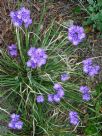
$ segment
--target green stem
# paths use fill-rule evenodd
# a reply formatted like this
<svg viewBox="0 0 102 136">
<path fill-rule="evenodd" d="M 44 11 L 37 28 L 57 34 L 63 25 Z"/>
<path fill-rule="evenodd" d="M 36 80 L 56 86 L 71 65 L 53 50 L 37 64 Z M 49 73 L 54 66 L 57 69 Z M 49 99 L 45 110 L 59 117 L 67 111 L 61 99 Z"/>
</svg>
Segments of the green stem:
<svg viewBox="0 0 102 136">
<path fill-rule="evenodd" d="M 27 51 L 29 47 L 29 34 L 26 28 L 26 47 Z"/>
<path fill-rule="evenodd" d="M 25 59 L 22 52 L 21 44 L 20 39 L 19 28 L 16 28 L 16 33 L 17 39 L 18 47 L 20 54 L 21 60 L 25 66 Z"/>
</svg>

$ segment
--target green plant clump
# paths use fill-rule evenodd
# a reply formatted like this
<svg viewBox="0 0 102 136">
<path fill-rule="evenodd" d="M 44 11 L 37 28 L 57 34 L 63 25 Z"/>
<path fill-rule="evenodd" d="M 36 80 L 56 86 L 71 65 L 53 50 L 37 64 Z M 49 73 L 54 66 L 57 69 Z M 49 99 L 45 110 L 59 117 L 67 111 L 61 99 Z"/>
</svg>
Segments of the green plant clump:
<svg viewBox="0 0 102 136">
<path fill-rule="evenodd" d="M 11 12 L 10 16 L 12 17 L 12 22 L 14 25 L 14 34 L 17 47 L 13 46 L 13 53 L 11 50 L 11 46 L 9 47 L 9 51 L 4 49 L 0 49 L 0 97 L 2 97 L 2 103 L 6 102 L 7 105 L 4 107 L 0 107 L 1 111 L 6 113 L 9 116 L 2 116 L 1 120 L 4 119 L 4 126 L 8 129 L 6 133 L 6 130 L 4 135 L 11 136 L 18 136 L 16 135 L 25 136 L 68 136 L 68 135 L 72 136 L 82 133 L 77 131 L 77 126 L 81 130 L 85 123 L 82 123 L 82 120 L 85 115 L 82 108 L 83 106 L 87 112 L 88 105 L 91 111 L 93 111 L 91 107 L 93 105 L 93 101 L 88 102 L 83 99 L 80 91 L 79 90 L 80 86 L 86 84 L 86 78 L 82 71 L 80 64 L 83 62 L 78 63 L 78 57 L 75 52 L 75 45 L 79 44 L 75 40 L 76 38 L 73 41 L 74 45 L 69 44 L 68 39 L 68 35 L 66 31 L 66 27 L 63 27 L 63 25 L 58 25 L 54 20 L 50 23 L 45 26 L 44 17 L 46 13 L 46 9 L 41 10 L 41 16 L 39 20 L 31 21 L 29 14 L 30 12 L 24 8 L 23 9 L 24 12 L 19 11 L 19 15 L 17 12 Z M 39 49 L 38 57 L 42 48 L 44 51 L 42 57 L 46 51 L 47 56 L 45 55 L 42 61 L 38 58 L 36 58 L 36 62 L 32 56 L 33 61 L 32 65 L 27 63 L 30 57 L 28 51 L 31 47 L 33 48 Z M 22 129 L 16 130 L 14 129 L 20 127 L 13 125 L 8 127 L 9 120 L 12 113 L 20 114 L 23 125 Z M 57 83 L 61 85 L 60 91 L 63 93 L 64 90 L 63 98 L 59 99 L 59 98 L 52 102 L 48 100 L 48 94 L 55 94 L 56 90 L 53 86 Z M 75 111 L 76 117 L 74 117 L 75 120 L 70 121 L 68 114 L 71 111 Z M 67 81 L 63 82 L 61 80 L 61 75 L 64 73 L 70 75 Z M 79 27 L 79 33 L 85 30 Z M 11 106 L 12 104 L 11 109 L 7 108 L 10 102 Z M 26 26 L 22 26 L 22 20 L 23 20 Z M 36 98 L 40 95 L 41 97 L 40 101 Z M 89 126 L 86 130 L 86 135 L 88 132 Z M 76 32 L 74 36 L 78 39 Z M 23 15 L 25 11 L 27 16 Z M 85 37 L 84 33 L 81 37 Z M 77 115 L 76 112 L 79 113 L 80 116 Z M 74 121 L 74 125 L 70 125 L 71 122 L 73 124 Z M 13 123 L 15 123 L 16 121 L 13 120 Z M 38 67 L 36 63 L 39 63 Z M 15 18 L 16 14 L 18 16 Z M 45 65 L 40 65 L 43 63 Z M 91 98 L 89 96 L 88 100 Z M 22 13 L 22 17 L 20 15 Z"/>
<path fill-rule="evenodd" d="M 97 0 L 87 0 L 89 4 L 87 8 L 87 10 L 88 16 L 86 22 L 85 20 L 85 25 L 92 25 L 94 29 L 96 29 L 102 32 L 102 1 L 100 0 L 95 1 Z"/>
</svg>

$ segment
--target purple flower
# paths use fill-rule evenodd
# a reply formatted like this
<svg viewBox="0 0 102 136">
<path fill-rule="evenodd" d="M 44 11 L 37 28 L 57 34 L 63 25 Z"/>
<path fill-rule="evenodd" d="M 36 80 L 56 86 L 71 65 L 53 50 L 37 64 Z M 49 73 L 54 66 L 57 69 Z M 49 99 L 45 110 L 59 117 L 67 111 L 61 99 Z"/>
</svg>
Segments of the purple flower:
<svg viewBox="0 0 102 136">
<path fill-rule="evenodd" d="M 92 59 L 89 58 L 83 61 L 83 71 L 90 76 L 93 77 L 98 74 L 100 70 L 100 66 L 96 65 L 93 64 Z"/>
<path fill-rule="evenodd" d="M 23 122 L 21 121 L 10 121 L 8 125 L 9 128 L 14 129 L 18 129 L 18 130 L 22 129 L 23 125 Z"/>
<path fill-rule="evenodd" d="M 25 28 L 28 28 L 30 24 L 31 26 L 32 22 L 32 19 L 29 18 L 28 22 L 25 23 Z"/>
<path fill-rule="evenodd" d="M 19 121 L 15 123 L 15 128 L 19 130 L 22 129 L 23 125 L 23 122 L 21 121 Z"/>
<path fill-rule="evenodd" d="M 68 30 L 68 38 L 69 40 L 72 44 L 77 46 L 81 41 L 82 43 L 82 41 L 85 37 L 86 36 L 83 28 L 84 27 L 74 25 L 70 26 L 70 28 Z"/>
<path fill-rule="evenodd" d="M 61 85 L 62 84 L 56 83 L 55 83 L 53 88 L 57 91 L 60 90 L 62 90 L 63 89 Z"/>
<path fill-rule="evenodd" d="M 48 102 L 53 102 L 53 98 L 54 94 L 48 94 Z"/>
<path fill-rule="evenodd" d="M 83 71 L 87 74 L 91 71 L 92 67 L 93 66 L 84 65 L 83 67 Z"/>
<path fill-rule="evenodd" d="M 21 20 L 22 18 L 22 22 L 23 20 L 25 24 L 26 23 L 30 17 L 30 10 L 29 10 L 24 7 L 23 7 L 19 10 L 18 11 L 18 16 Z"/>
<path fill-rule="evenodd" d="M 11 11 L 10 14 L 11 20 L 14 25 L 14 26 L 18 27 L 22 26 L 22 21 L 18 16 L 18 14 L 19 16 L 18 11 L 13 12 L 15 11 Z"/>
<path fill-rule="evenodd" d="M 84 93 L 88 93 L 90 89 L 89 88 L 88 86 L 81 86 L 80 88 L 80 92 Z"/>
<path fill-rule="evenodd" d="M 48 101 L 51 102 L 60 102 L 61 98 L 63 98 L 64 94 L 64 90 L 62 89 L 58 90 L 57 90 L 56 94 L 49 94 L 48 97 Z"/>
<path fill-rule="evenodd" d="M 27 53 L 29 57 L 33 56 L 35 54 L 36 48 L 35 47 L 31 47 L 28 51 Z"/>
<path fill-rule="evenodd" d="M 43 103 L 44 101 L 44 96 L 42 95 L 38 95 L 36 98 L 37 103 Z"/>
<path fill-rule="evenodd" d="M 42 58 L 43 59 L 40 58 L 37 63 L 37 66 L 40 67 L 41 67 L 41 66 L 46 64 L 46 59 Z"/>
<path fill-rule="evenodd" d="M 78 113 L 74 111 L 70 111 L 69 114 L 69 119 L 71 124 L 74 125 L 78 125 L 79 123 L 79 118 Z"/>
<path fill-rule="evenodd" d="M 8 54 L 12 57 L 17 57 L 18 54 L 16 45 L 14 44 L 10 44 L 12 45 L 8 46 Z"/>
<path fill-rule="evenodd" d="M 30 10 L 29 10 L 24 7 L 23 7 L 19 10 L 15 11 L 11 11 L 10 14 L 11 20 L 14 25 L 14 26 L 18 27 L 22 26 L 23 22 L 26 28 L 31 24 L 32 24 L 32 19 L 30 17 Z"/>
<path fill-rule="evenodd" d="M 47 59 L 47 55 L 44 50 L 45 49 L 39 48 L 37 48 L 34 55 L 32 55 L 32 57 L 43 58 L 43 59 Z"/>
<path fill-rule="evenodd" d="M 8 124 L 8 127 L 12 129 L 16 129 L 15 124 L 15 122 L 14 121 L 10 121 Z"/>
<path fill-rule="evenodd" d="M 64 91 L 65 90 L 61 89 L 57 91 L 57 96 L 58 94 L 59 98 L 63 98 L 64 94 Z"/>
<path fill-rule="evenodd" d="M 91 99 L 90 96 L 90 94 L 88 93 L 82 95 L 83 100 L 88 101 Z"/>
<path fill-rule="evenodd" d="M 10 118 L 11 116 L 11 120 L 8 124 L 8 127 L 12 129 L 18 129 L 18 130 L 22 129 L 23 125 L 23 123 L 20 119 L 20 115 L 14 113 L 12 114 L 11 114 Z"/>
<path fill-rule="evenodd" d="M 37 63 L 35 61 L 30 59 L 30 60 L 27 61 L 27 67 L 35 69 L 37 67 Z"/>
<path fill-rule="evenodd" d="M 96 66 L 92 66 L 88 72 L 88 75 L 93 77 L 99 73 L 100 68 L 97 64 Z"/>
<path fill-rule="evenodd" d="M 32 19 L 30 17 L 30 10 L 29 10 L 24 7 L 22 7 L 19 11 L 19 16 L 22 20 L 24 22 L 26 29 L 31 23 L 32 25 Z"/>
<path fill-rule="evenodd" d="M 61 99 L 60 98 L 56 93 L 53 97 L 54 102 L 58 102 L 56 103 L 60 102 Z"/>
<path fill-rule="evenodd" d="M 70 77 L 67 73 L 63 73 L 61 76 L 61 81 L 63 81 L 63 82 L 68 80 Z"/>
<path fill-rule="evenodd" d="M 10 116 L 13 122 L 14 121 L 18 121 L 20 119 L 20 115 L 13 113 L 14 114 L 10 114 L 12 115 Z"/>
<path fill-rule="evenodd" d="M 80 87 L 80 91 L 82 94 L 82 98 L 84 101 L 88 101 L 92 98 L 90 98 L 90 94 L 89 90 L 90 90 L 88 86 L 82 86 Z"/>
<path fill-rule="evenodd" d="M 87 66 L 92 65 L 92 60 L 93 59 L 89 58 L 83 61 L 84 66 L 85 65 L 89 65 Z"/>
<path fill-rule="evenodd" d="M 41 66 L 46 64 L 47 59 L 47 55 L 45 51 L 43 51 L 45 50 L 41 48 L 37 48 L 31 47 L 28 51 L 28 53 L 27 53 L 30 58 L 30 60 L 28 60 L 27 65 L 27 67 L 36 68 L 37 67 L 41 67 Z"/>
<path fill-rule="evenodd" d="M 57 92 L 56 93 L 53 98 L 55 102 L 60 102 L 61 98 L 63 98 L 64 95 L 64 91 L 62 86 L 60 85 L 62 84 L 56 83 L 55 83 L 53 88 L 55 88 L 53 89 Z"/>
</svg>

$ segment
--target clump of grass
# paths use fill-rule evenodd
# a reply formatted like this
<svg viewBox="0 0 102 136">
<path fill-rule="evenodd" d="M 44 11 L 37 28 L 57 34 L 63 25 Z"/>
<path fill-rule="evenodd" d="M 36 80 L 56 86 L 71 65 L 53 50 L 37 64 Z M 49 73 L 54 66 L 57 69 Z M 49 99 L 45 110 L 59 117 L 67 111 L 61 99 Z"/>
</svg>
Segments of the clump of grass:
<svg viewBox="0 0 102 136">
<path fill-rule="evenodd" d="M 5 91 L 6 89 L 6 96 L 12 100 L 13 98 L 14 109 L 16 112 L 21 114 L 22 118 L 21 118 L 24 123 L 23 130 L 15 132 L 12 131 L 8 132 L 8 136 L 11 133 L 15 135 L 14 133 L 17 133 L 17 135 L 39 135 L 37 136 L 44 135 L 63 135 L 71 132 L 73 128 L 69 125 L 68 120 L 68 110 L 75 110 L 78 112 L 83 114 L 82 110 L 78 108 L 80 103 L 84 103 L 80 95 L 79 91 L 80 81 L 84 76 L 78 64 L 76 64 L 77 60 L 74 56 L 74 49 L 75 47 L 71 45 L 66 45 L 68 44 L 67 35 L 65 28 L 56 24 L 54 19 L 43 31 L 40 27 L 44 25 L 45 8 L 44 8 L 39 22 L 33 22 L 32 26 L 27 29 L 23 27 L 15 27 L 15 38 L 17 42 L 18 52 L 18 56 L 15 58 L 10 57 L 7 51 L 1 48 L 0 55 L 1 53 L 0 64 L 0 87 Z M 29 59 L 27 53 L 30 47 L 43 48 L 46 52 L 48 56 L 47 63 L 43 66 L 39 68 L 33 69 L 27 67 L 26 63 Z M 47 95 L 55 92 L 53 88 L 55 83 L 60 83 L 63 87 L 65 94 L 64 98 L 58 103 L 49 103 L 47 99 Z M 70 74 L 70 79 L 65 82 L 61 82 L 60 77 L 63 72 Z M 37 103 L 35 98 L 39 95 L 43 95 L 46 100 L 42 103 Z M 75 130 L 77 126 L 73 129 Z"/>
</svg>

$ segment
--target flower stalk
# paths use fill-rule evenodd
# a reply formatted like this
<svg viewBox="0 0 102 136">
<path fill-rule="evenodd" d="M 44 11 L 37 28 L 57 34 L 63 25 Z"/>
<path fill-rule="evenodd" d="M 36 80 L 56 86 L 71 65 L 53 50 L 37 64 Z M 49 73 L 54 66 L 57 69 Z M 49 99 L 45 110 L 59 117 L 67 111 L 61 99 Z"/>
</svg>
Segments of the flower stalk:
<svg viewBox="0 0 102 136">
<path fill-rule="evenodd" d="M 16 27 L 16 34 L 18 46 L 19 51 L 22 63 L 25 65 L 25 59 L 22 51 L 20 39 L 19 28 Z"/>
</svg>

